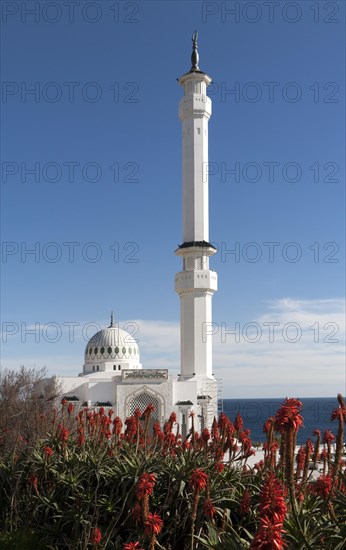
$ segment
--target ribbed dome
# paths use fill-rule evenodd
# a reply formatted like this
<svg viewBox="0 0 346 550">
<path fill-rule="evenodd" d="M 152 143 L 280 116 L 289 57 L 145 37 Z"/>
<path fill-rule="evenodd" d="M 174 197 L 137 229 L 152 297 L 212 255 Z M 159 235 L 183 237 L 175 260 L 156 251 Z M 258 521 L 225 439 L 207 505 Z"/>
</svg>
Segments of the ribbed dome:
<svg viewBox="0 0 346 550">
<path fill-rule="evenodd" d="M 94 362 L 96 359 L 101 361 L 126 360 L 140 361 L 139 350 L 138 346 L 134 338 L 130 334 L 116 326 L 111 326 L 96 333 L 89 341 L 85 350 L 85 363 Z"/>
</svg>

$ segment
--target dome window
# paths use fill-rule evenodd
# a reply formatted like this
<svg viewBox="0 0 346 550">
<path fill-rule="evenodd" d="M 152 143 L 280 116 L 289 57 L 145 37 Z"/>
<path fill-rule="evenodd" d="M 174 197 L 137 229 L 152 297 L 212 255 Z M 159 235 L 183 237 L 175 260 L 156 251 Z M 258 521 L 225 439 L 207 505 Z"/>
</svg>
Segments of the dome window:
<svg viewBox="0 0 346 550">
<path fill-rule="evenodd" d="M 89 348 L 89 355 L 93 354 L 92 353 L 92 348 Z"/>
<path fill-rule="evenodd" d="M 119 353 L 119 347 L 115 347 L 115 351 L 114 349 L 116 355 L 120 354 Z"/>
<path fill-rule="evenodd" d="M 110 347 L 109 346 L 107 350 L 109 355 L 112 353 L 112 348 Z"/>
<path fill-rule="evenodd" d="M 126 354 L 126 349 L 124 346 L 122 349 L 122 353 L 125 354 Z"/>
<path fill-rule="evenodd" d="M 128 351 L 129 351 L 129 354 L 132 354 L 132 351 L 131 346 Z"/>
<path fill-rule="evenodd" d="M 94 350 L 95 356 L 98 352 L 98 348 L 96 346 Z"/>
<path fill-rule="evenodd" d="M 105 350 L 104 346 L 103 348 L 102 346 L 100 350 L 101 355 L 103 355 Z"/>
</svg>

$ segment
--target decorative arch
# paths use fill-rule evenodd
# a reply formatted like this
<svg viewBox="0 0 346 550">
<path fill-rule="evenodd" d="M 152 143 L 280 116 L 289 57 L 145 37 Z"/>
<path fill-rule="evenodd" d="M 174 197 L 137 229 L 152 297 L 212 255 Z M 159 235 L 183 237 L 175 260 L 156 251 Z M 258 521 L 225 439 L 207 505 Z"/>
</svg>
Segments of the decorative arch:
<svg viewBox="0 0 346 550">
<path fill-rule="evenodd" d="M 125 417 L 133 415 L 136 408 L 137 408 L 143 413 L 146 407 L 151 403 L 153 404 L 154 408 L 151 418 L 157 420 L 155 421 L 163 422 L 165 417 L 165 401 L 162 395 L 152 390 L 145 385 L 138 390 L 134 392 L 127 397 L 125 401 Z"/>
</svg>

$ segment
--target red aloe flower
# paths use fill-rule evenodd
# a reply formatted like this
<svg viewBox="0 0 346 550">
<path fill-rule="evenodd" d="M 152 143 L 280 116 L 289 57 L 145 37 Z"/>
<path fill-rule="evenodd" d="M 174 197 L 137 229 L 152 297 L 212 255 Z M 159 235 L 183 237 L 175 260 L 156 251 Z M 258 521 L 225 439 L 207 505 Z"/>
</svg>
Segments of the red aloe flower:
<svg viewBox="0 0 346 550">
<path fill-rule="evenodd" d="M 250 510 L 250 493 L 248 489 L 245 490 L 240 502 L 240 515 L 243 516 L 248 514 Z"/>
<path fill-rule="evenodd" d="M 340 469 L 342 464 L 342 454 L 344 446 L 344 425 L 346 418 L 346 407 L 344 399 L 342 395 L 338 394 L 337 398 L 339 403 L 339 407 L 332 412 L 331 419 L 332 421 L 338 418 L 338 430 L 336 440 L 335 456 L 334 460 L 333 469 L 334 479 L 333 483 L 335 483 Z M 341 479 L 340 482 L 341 485 Z"/>
<path fill-rule="evenodd" d="M 326 430 L 324 433 L 323 438 L 323 443 L 329 444 L 333 441 L 335 440 L 335 436 L 333 434 L 330 430 Z"/>
<path fill-rule="evenodd" d="M 122 425 L 123 425 L 121 420 L 117 415 L 113 421 L 113 434 L 121 435 L 120 434 L 122 429 Z"/>
<path fill-rule="evenodd" d="M 265 422 L 263 426 L 263 432 L 267 434 L 267 436 L 270 432 L 273 426 L 274 422 L 274 417 L 269 417 Z"/>
<path fill-rule="evenodd" d="M 172 432 L 173 425 L 169 420 L 164 423 L 164 425 L 163 430 L 165 435 L 169 437 Z"/>
<path fill-rule="evenodd" d="M 77 441 L 79 446 L 82 446 L 84 444 L 85 440 L 84 430 L 83 428 L 79 428 L 78 431 L 78 437 Z"/>
<path fill-rule="evenodd" d="M 58 427 L 60 431 L 58 436 L 61 442 L 66 442 L 68 438 L 69 432 L 66 428 L 60 425 Z"/>
<path fill-rule="evenodd" d="M 255 454 L 255 450 L 253 449 L 252 448 L 252 442 L 248 435 L 250 432 L 250 430 L 245 430 L 244 432 L 240 432 L 239 436 L 239 440 L 242 444 L 242 452 L 245 458 L 247 458 L 250 456 Z"/>
<path fill-rule="evenodd" d="M 284 495 L 283 488 L 273 472 L 270 472 L 261 492 L 260 501 L 260 516 L 267 516 L 272 521 L 283 524 L 287 510 Z"/>
<path fill-rule="evenodd" d="M 315 466 L 319 456 L 319 450 L 320 444 L 321 432 L 319 429 L 315 429 L 313 433 L 313 435 L 317 437 L 315 444 L 313 453 L 312 460 Z"/>
<path fill-rule="evenodd" d="M 139 522 L 141 518 L 141 507 L 138 501 L 134 506 L 131 513 L 132 515 L 132 516 L 136 522 Z"/>
<path fill-rule="evenodd" d="M 261 550 L 268 549 L 283 550 L 284 546 L 286 545 L 282 539 L 282 526 L 287 512 L 287 508 L 284 497 L 283 488 L 273 472 L 270 472 L 264 484 L 260 497 L 260 506 L 259 510 L 260 520 L 260 526 L 250 546 L 251 550 Z"/>
<path fill-rule="evenodd" d="M 74 409 L 74 407 L 73 403 L 70 402 L 67 409 L 68 410 L 68 414 L 71 415 L 73 413 Z"/>
<path fill-rule="evenodd" d="M 305 460 L 306 452 L 304 447 L 302 446 L 301 446 L 298 451 L 296 458 L 297 466 L 297 476 L 299 475 L 301 470 L 303 469 Z"/>
<path fill-rule="evenodd" d="M 219 429 L 222 429 L 229 421 L 229 420 L 225 413 L 223 412 L 221 412 L 219 416 L 218 425 Z"/>
<path fill-rule="evenodd" d="M 171 432 L 167 433 L 166 432 L 165 438 L 164 436 L 166 446 L 174 445 L 175 442 L 176 444 L 176 436 Z"/>
<path fill-rule="evenodd" d="M 192 472 L 192 474 L 190 480 L 190 484 L 193 488 L 196 493 L 198 492 L 198 493 L 205 488 L 208 482 L 208 476 L 202 470 L 196 469 Z"/>
<path fill-rule="evenodd" d="M 324 499 L 327 499 L 331 491 L 333 483 L 333 479 L 331 475 L 321 475 L 314 483 L 312 487 L 312 491 L 319 496 Z"/>
<path fill-rule="evenodd" d="M 140 500 L 146 495 L 150 495 L 152 494 L 154 485 L 156 478 L 155 474 L 150 474 L 144 473 L 141 477 L 138 483 L 136 495 L 138 500 Z"/>
<path fill-rule="evenodd" d="M 137 417 L 133 416 L 128 418 L 125 421 L 126 426 L 125 435 L 126 439 L 130 439 L 130 440 L 136 435 L 137 431 Z"/>
<path fill-rule="evenodd" d="M 159 422 L 155 422 L 153 425 L 153 431 L 154 437 L 160 440 L 162 440 L 164 435 L 161 429 Z"/>
<path fill-rule="evenodd" d="M 294 485 L 294 451 L 297 431 L 303 424 L 302 416 L 299 414 L 303 404 L 297 398 L 286 398 L 277 412 L 275 416 L 275 429 L 281 433 L 281 447 L 280 451 L 281 461 L 281 467 L 284 474 L 289 488 L 290 494 L 293 498 L 295 490 Z"/>
<path fill-rule="evenodd" d="M 254 468 L 258 470 L 258 471 L 262 471 L 264 466 L 264 462 L 265 461 L 261 460 L 257 463 L 255 463 Z"/>
<path fill-rule="evenodd" d="M 173 411 L 170 415 L 169 419 L 169 423 L 172 425 L 176 422 L 177 416 L 176 418 L 176 413 L 174 412 Z"/>
<path fill-rule="evenodd" d="M 238 412 L 235 419 L 234 424 L 235 430 L 239 432 L 240 431 L 242 430 L 243 426 L 243 421 L 242 417 L 239 412 Z"/>
<path fill-rule="evenodd" d="M 35 490 L 37 490 L 37 485 L 38 479 L 36 475 L 37 474 L 31 473 L 29 477 L 30 483 L 31 483 Z"/>
<path fill-rule="evenodd" d="M 91 531 L 89 542 L 93 545 L 98 545 L 101 541 L 102 537 L 101 532 L 99 528 L 93 528 Z"/>
<path fill-rule="evenodd" d="M 323 460 L 327 458 L 327 450 L 325 449 L 323 449 L 320 454 L 320 458 Z"/>
<path fill-rule="evenodd" d="M 219 417 L 218 426 L 220 431 L 223 432 L 233 435 L 235 428 L 234 426 L 225 413 L 222 412 Z"/>
<path fill-rule="evenodd" d="M 277 441 L 274 441 L 270 446 L 269 451 L 272 453 L 276 453 L 277 449 L 278 451 L 279 446 Z"/>
<path fill-rule="evenodd" d="M 153 535 L 157 535 L 161 532 L 163 524 L 163 521 L 160 516 L 155 513 L 149 513 L 148 516 L 147 520 L 144 525 L 145 529 L 145 531 L 144 529 L 145 535 L 152 537 Z"/>
<path fill-rule="evenodd" d="M 308 438 L 305 445 L 304 452 L 305 450 L 303 468 L 303 473 L 301 483 L 303 487 L 306 484 L 308 477 L 310 460 L 311 456 L 314 451 L 314 447 L 310 439 L 311 438 Z M 299 500 L 302 501 L 302 499 L 303 495 L 298 493 L 299 497 Z"/>
<path fill-rule="evenodd" d="M 213 503 L 210 498 L 207 498 L 204 503 L 203 509 L 204 513 L 205 516 L 212 519 L 214 516 L 216 511 L 214 506 Z"/>
<path fill-rule="evenodd" d="M 346 408 L 344 400 L 342 395 L 338 394 L 337 398 L 339 403 L 339 407 L 333 410 L 331 416 L 331 420 L 339 419 L 341 421 L 346 421 Z"/>
<path fill-rule="evenodd" d="M 150 416 L 153 411 L 154 413 L 155 408 L 153 404 L 151 403 L 149 403 L 143 413 L 143 416 L 147 416 L 148 415 Z"/>
<path fill-rule="evenodd" d="M 52 456 L 53 452 L 52 448 L 48 446 L 45 446 L 43 450 L 46 458 L 48 462 L 51 456 Z"/>
<path fill-rule="evenodd" d="M 210 438 L 210 433 L 208 429 L 206 428 L 204 428 L 203 432 L 202 430 L 201 438 L 205 444 L 207 444 Z"/>
<path fill-rule="evenodd" d="M 138 542 L 131 542 L 123 545 L 123 550 L 144 550 L 138 546 L 141 544 Z"/>
<path fill-rule="evenodd" d="M 299 427 L 303 425 L 303 421 L 302 416 L 298 413 L 300 413 L 302 407 L 302 403 L 298 399 L 292 398 L 286 398 L 282 404 L 280 408 L 276 413 L 275 418 L 275 425 L 276 429 L 282 433 L 288 428 L 293 428 L 295 432 L 298 431 Z"/>
<path fill-rule="evenodd" d="M 282 539 L 282 529 L 280 525 L 274 525 L 269 522 L 265 520 L 261 520 L 261 524 L 258 532 L 257 533 L 250 546 L 250 550 L 283 550 L 287 545 Z"/>
<path fill-rule="evenodd" d="M 310 454 L 313 452 L 314 448 L 314 446 L 310 438 L 309 437 L 306 441 L 306 450 L 309 450 Z"/>
<path fill-rule="evenodd" d="M 134 416 L 137 420 L 138 419 L 142 416 L 142 414 L 139 408 L 137 407 L 134 412 Z"/>
<path fill-rule="evenodd" d="M 218 473 L 222 473 L 222 472 L 224 469 L 224 464 L 222 462 L 218 462 L 216 463 L 215 464 L 215 468 Z"/>
<path fill-rule="evenodd" d="M 211 434 L 213 441 L 218 442 L 220 437 L 219 432 L 218 424 L 215 417 L 214 416 L 213 424 L 212 422 Z"/>
</svg>

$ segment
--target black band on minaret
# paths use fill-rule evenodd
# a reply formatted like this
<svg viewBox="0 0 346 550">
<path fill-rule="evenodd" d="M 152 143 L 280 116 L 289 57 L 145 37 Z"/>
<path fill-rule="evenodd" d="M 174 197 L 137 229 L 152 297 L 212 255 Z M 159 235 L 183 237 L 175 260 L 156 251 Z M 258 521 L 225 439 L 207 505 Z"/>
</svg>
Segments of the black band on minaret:
<svg viewBox="0 0 346 550">
<path fill-rule="evenodd" d="M 198 36 L 198 32 L 196 31 L 195 30 L 192 36 L 192 43 L 193 43 L 192 47 L 191 64 L 192 64 L 190 72 L 197 71 L 199 71 L 199 58 L 197 42 Z"/>
</svg>

